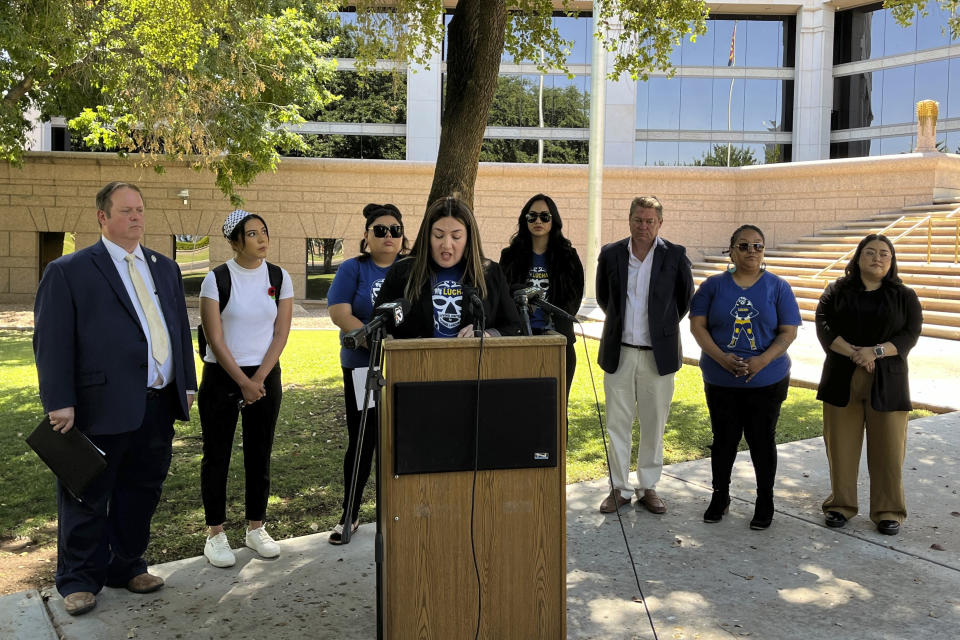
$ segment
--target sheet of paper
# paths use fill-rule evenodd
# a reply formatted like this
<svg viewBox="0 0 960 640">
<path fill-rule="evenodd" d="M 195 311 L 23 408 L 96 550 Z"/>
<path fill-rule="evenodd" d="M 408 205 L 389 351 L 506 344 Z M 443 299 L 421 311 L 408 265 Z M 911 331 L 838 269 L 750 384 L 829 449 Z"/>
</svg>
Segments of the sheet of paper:
<svg viewBox="0 0 960 640">
<path fill-rule="evenodd" d="M 364 394 L 369 367 L 354 368 L 352 374 L 357 410 L 362 411 L 364 407 Z M 369 407 L 375 407 L 375 401 L 372 390 L 370 393 Z"/>
</svg>

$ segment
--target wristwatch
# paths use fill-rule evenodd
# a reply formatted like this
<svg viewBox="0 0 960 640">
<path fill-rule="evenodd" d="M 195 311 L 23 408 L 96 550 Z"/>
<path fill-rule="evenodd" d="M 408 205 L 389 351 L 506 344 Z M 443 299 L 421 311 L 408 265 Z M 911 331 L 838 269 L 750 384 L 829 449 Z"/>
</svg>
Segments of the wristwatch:
<svg viewBox="0 0 960 640">
<path fill-rule="evenodd" d="M 885 356 L 885 350 L 883 346 L 878 344 L 873 349 L 876 358 L 881 358 Z"/>
</svg>

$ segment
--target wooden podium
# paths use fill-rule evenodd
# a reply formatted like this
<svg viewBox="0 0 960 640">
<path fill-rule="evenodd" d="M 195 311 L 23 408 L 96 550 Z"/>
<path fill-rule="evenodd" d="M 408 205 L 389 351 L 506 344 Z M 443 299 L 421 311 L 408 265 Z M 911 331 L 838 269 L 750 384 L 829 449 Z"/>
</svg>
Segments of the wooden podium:
<svg viewBox="0 0 960 640">
<path fill-rule="evenodd" d="M 480 338 L 391 340 L 383 341 L 386 384 L 381 397 L 379 530 L 382 544 L 378 549 L 383 639 L 466 640 L 473 638 L 477 621 L 478 588 L 471 545 L 471 506 L 474 471 L 398 473 L 395 445 L 396 384 L 413 382 L 470 381 L 476 386 Z M 556 407 L 554 423 L 556 454 L 551 466 L 483 470 L 477 471 L 473 528 L 481 596 L 480 637 L 490 639 L 562 639 L 566 637 L 565 452 L 566 425 L 565 338 L 559 335 L 484 338 L 480 378 L 502 385 L 521 387 L 533 380 L 556 386 Z M 518 432 L 525 424 L 513 424 L 504 407 L 492 402 L 481 400 L 481 416 L 494 419 Z M 444 403 L 443 393 L 423 393 L 422 403 Z M 462 407 L 450 406 L 450 412 L 463 411 Z"/>
</svg>

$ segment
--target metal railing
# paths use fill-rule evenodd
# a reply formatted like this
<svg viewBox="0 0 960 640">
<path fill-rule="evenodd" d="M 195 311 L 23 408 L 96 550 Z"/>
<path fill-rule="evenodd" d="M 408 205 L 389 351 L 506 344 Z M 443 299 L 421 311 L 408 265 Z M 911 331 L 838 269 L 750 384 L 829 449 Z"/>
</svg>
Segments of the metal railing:
<svg viewBox="0 0 960 640">
<path fill-rule="evenodd" d="M 932 260 L 933 232 L 933 218 L 952 219 L 956 220 L 954 239 L 954 263 L 960 263 L 960 205 L 956 208 L 943 216 L 929 213 L 918 220 L 907 229 L 895 237 L 890 239 L 892 244 L 896 245 L 898 241 L 906 237 L 926 222 L 927 228 L 927 254 L 926 263 L 930 264 Z M 850 258 L 856 251 L 856 246 L 833 261 L 810 278 L 826 280 L 823 275 L 832 269 L 838 264 Z M 883 235 L 888 231 L 896 227 L 904 221 L 914 217 L 910 215 L 903 215 L 876 233 Z"/>
</svg>

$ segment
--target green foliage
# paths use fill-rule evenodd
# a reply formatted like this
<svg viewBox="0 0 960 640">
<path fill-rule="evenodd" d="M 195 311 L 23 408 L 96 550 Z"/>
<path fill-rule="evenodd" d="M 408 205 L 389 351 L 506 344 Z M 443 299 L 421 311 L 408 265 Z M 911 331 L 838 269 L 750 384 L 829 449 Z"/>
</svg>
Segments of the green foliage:
<svg viewBox="0 0 960 640">
<path fill-rule="evenodd" d="M 606 47 L 615 53 L 611 78 L 619 78 L 625 74 L 634 79 L 647 80 L 650 72 L 655 70 L 667 72 L 671 77 L 675 70 L 669 59 L 672 51 L 688 34 L 693 42 L 697 36 L 706 34 L 707 5 L 703 0 L 660 0 L 656 2 L 645 0 L 601 0 L 594 3 L 594 9 L 601 23 L 608 27 L 598 35 Z M 611 31 L 610 26 L 621 27 Z"/>
<path fill-rule="evenodd" d="M 196 242 L 180 241 L 176 241 L 176 251 L 192 251 L 209 246 L 210 239 L 209 236 L 201 236 Z"/>
<path fill-rule="evenodd" d="M 701 159 L 694 159 L 693 166 L 736 167 L 758 164 L 754 155 L 753 150 L 748 147 L 729 146 L 729 165 L 728 162 L 728 145 L 724 144 L 714 144 L 710 152 L 704 154 Z"/>
<path fill-rule="evenodd" d="M 287 0 L 71 0 L 3 3 L 0 14 L 0 157 L 19 164 L 24 145 L 24 111 L 33 106 L 45 117 L 64 115 L 89 149 L 136 153 L 140 165 L 162 165 L 162 156 L 186 160 L 196 168 L 214 171 L 218 187 L 237 205 L 236 186 L 248 184 L 258 173 L 275 168 L 280 157 L 276 149 L 302 148 L 304 142 L 288 128 L 333 99 L 326 87 L 336 63 L 325 58 L 332 45 L 320 37 L 334 3 L 327 1 L 304 3 Z"/>
<path fill-rule="evenodd" d="M 895 20 L 903 26 L 910 26 L 918 13 L 923 16 L 929 15 L 926 8 L 930 0 L 885 0 L 883 3 L 884 7 L 890 10 Z M 947 29 L 954 39 L 960 37 L 960 0 L 932 0 L 938 3 L 949 15 Z"/>
<path fill-rule="evenodd" d="M 513 76 L 503 75 L 498 77 L 498 85 L 489 114 L 488 125 L 508 127 L 538 126 L 538 83 L 527 76 Z M 571 85 L 564 87 L 545 87 L 543 91 L 544 119 L 545 127 L 589 128 L 589 95 Z M 537 162 L 538 156 L 537 140 L 497 139 L 486 139 L 481 149 L 480 161 L 491 162 Z M 586 141 L 559 141 L 547 140 L 544 145 L 543 163 L 568 164 L 586 164 L 588 160 L 588 145 Z"/>
</svg>

